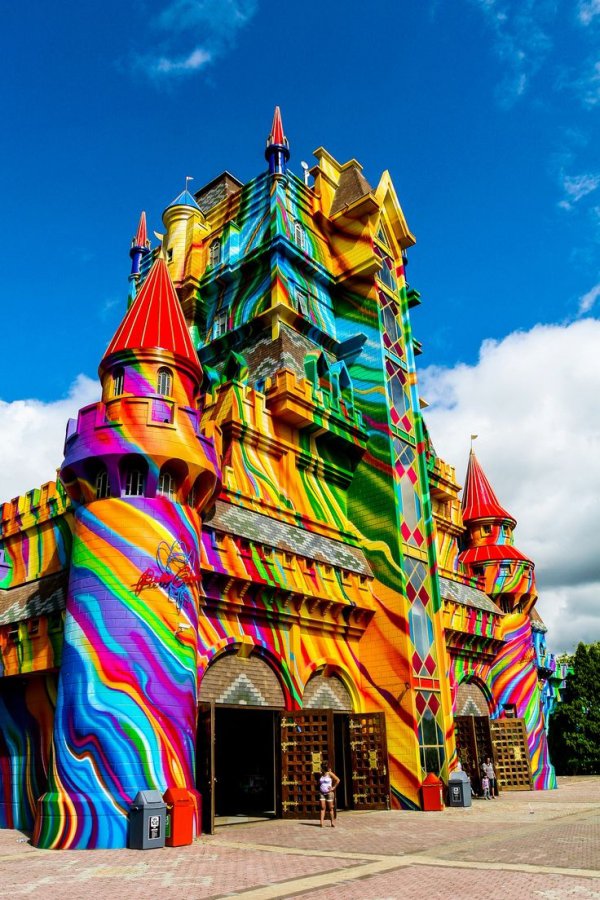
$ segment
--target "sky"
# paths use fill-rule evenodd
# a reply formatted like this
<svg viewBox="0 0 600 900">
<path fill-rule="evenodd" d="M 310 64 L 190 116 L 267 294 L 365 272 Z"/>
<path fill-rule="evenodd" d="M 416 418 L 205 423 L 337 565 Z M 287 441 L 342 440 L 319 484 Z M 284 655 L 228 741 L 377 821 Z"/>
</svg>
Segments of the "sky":
<svg viewBox="0 0 600 900">
<path fill-rule="evenodd" d="M 412 312 L 413 330 L 425 349 L 418 361 L 422 394 L 430 405 L 425 416 L 436 448 L 464 480 L 470 434 L 477 433 L 476 452 L 501 501 L 517 518 L 516 544 L 535 559 L 541 611 L 552 650 L 569 650 L 580 640 L 600 640 L 600 413 L 600 0 L 370 0 L 290 0 L 285 4 L 264 0 L 106 0 L 101 4 L 33 1 L 3 7 L 0 41 L 4 72 L 0 87 L 0 194 L 4 222 L 0 270 L 2 341 L 0 393 L 0 495 L 6 499 L 52 478 L 61 461 L 65 419 L 98 396 L 96 368 L 126 306 L 129 245 L 141 210 L 147 210 L 150 232 L 162 230 L 161 213 L 192 175 L 195 190 L 226 169 L 244 181 L 264 170 L 263 150 L 275 104 L 280 104 L 295 171 L 322 145 L 341 161 L 357 157 L 373 185 L 388 168 L 417 245 L 409 251 L 409 281 L 422 294 L 422 305 Z"/>
</svg>

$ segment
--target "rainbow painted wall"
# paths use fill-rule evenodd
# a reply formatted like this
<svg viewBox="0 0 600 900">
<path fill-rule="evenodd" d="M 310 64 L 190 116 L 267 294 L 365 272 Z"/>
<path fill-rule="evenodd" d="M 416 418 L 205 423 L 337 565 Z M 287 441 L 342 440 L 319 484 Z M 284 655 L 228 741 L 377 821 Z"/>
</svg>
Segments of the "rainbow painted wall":
<svg viewBox="0 0 600 900">
<path fill-rule="evenodd" d="M 529 617 L 537 598 L 529 560 L 507 585 L 500 528 L 484 573 L 460 558 L 479 540 L 462 522 L 456 477 L 431 447 L 421 412 L 411 311 L 421 301 L 406 279 L 407 251 L 414 242 L 387 172 L 373 189 L 355 159 L 342 165 L 321 147 L 308 185 L 288 169 L 289 147 L 277 112 L 267 147 L 268 170 L 244 185 L 226 173 L 193 195 L 184 190 L 165 210 L 162 248 L 151 248 L 143 217 L 132 244 L 128 310 L 100 365 L 101 397 L 68 425 L 60 481 L 3 505 L 0 550 L 0 825 L 33 829 L 35 843 L 47 848 L 126 847 L 128 806 L 139 789 L 181 787 L 196 792 L 197 705 L 204 675 L 212 664 L 233 650 L 258 654 L 277 675 L 287 710 L 302 709 L 307 684 L 318 673 L 334 674 L 344 683 L 356 711 L 385 713 L 391 808 L 420 809 L 419 787 L 427 770 L 447 778 L 456 761 L 452 708 L 459 682 L 476 677 L 490 687 L 490 716 L 501 716 L 508 703 L 526 723 L 535 787 L 552 787 Z M 502 608 L 506 594 L 528 598 L 518 610 Z M 469 601 L 452 596 L 452 584 L 470 588 Z"/>
</svg>

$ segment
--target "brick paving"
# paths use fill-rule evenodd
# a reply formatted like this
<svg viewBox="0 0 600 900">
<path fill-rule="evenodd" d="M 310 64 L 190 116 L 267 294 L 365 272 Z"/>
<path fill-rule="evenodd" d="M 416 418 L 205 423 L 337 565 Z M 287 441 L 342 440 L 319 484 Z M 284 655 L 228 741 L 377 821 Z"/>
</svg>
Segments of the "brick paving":
<svg viewBox="0 0 600 900">
<path fill-rule="evenodd" d="M 34 849 L 21 832 L 0 830 L 0 897 L 42 897 L 52 900 L 162 896 L 166 900 L 237 897 L 253 900 L 288 898 L 324 900 L 387 900 L 391 898 L 507 898 L 596 898 L 600 900 L 600 778 L 561 779 L 559 791 L 507 793 L 494 802 L 476 801 L 471 809 L 448 809 L 441 813 L 340 813 L 336 829 L 316 827 L 315 822 L 277 821 L 225 827 L 187 847 L 144 852 L 126 851 L 53 852 Z"/>
</svg>

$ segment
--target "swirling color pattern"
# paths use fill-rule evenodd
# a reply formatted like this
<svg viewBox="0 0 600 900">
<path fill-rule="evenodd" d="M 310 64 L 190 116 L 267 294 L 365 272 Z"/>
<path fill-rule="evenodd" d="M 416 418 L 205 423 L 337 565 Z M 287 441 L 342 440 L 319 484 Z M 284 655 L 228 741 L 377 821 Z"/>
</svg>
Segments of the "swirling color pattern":
<svg viewBox="0 0 600 900">
<path fill-rule="evenodd" d="M 197 589 L 188 588 L 180 611 L 163 590 L 134 592 L 143 572 L 155 565 L 156 547 L 162 542 L 198 546 L 199 523 L 195 511 L 158 498 L 141 501 L 101 500 L 77 511 L 63 658 L 55 721 L 54 761 L 48 791 L 42 800 L 35 839 L 39 846 L 68 848 L 125 846 L 128 808 L 140 788 L 165 790 L 168 786 L 194 788 L 194 754 L 196 711 L 196 673 L 198 602 Z"/>
<path fill-rule="evenodd" d="M 0 620 L 0 674 L 28 676 L 22 695 L 0 684 L 1 823 L 30 825 L 38 802 L 34 841 L 46 848 L 125 847 L 129 804 L 140 788 L 195 787 L 196 721 L 199 686 L 209 665 L 232 649 L 259 653 L 278 675 L 287 710 L 300 709 L 310 676 L 326 670 L 344 681 L 356 712 L 385 712 L 392 808 L 420 809 L 420 785 L 427 770 L 446 777 L 456 758 L 451 704 L 461 679 L 476 676 L 486 683 L 496 713 L 513 703 L 526 723 L 536 788 L 552 786 L 527 615 L 476 611 L 457 600 L 451 616 L 438 578 L 438 552 L 444 575 L 497 597 L 506 586 L 488 569 L 487 584 L 462 562 L 457 541 L 465 535 L 453 471 L 435 456 L 422 421 L 410 311 L 419 297 L 406 283 L 405 251 L 413 242 L 388 173 L 371 189 L 355 160 L 342 165 L 319 149 L 313 187 L 286 171 L 282 144 L 278 167 L 241 186 L 225 177 L 213 206 L 184 192 L 164 213 L 164 260 L 148 248 L 143 218 L 132 253 L 131 305 L 101 364 L 102 400 L 83 409 L 68 426 L 60 486 L 4 505 L 0 549 L 0 601 L 42 580 L 67 594 L 63 644 L 61 603 L 42 604 L 36 631 L 23 615 Z M 534 603 L 530 567 L 516 560 L 511 577 Z M 59 667 L 55 715 L 53 685 Z M 454 511 L 446 526 L 444 504 Z"/>
</svg>

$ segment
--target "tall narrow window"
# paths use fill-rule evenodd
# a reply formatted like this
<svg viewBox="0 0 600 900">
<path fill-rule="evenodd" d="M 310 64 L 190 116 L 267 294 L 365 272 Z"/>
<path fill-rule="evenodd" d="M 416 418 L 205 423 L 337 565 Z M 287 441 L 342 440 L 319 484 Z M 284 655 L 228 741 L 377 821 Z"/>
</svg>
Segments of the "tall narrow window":
<svg viewBox="0 0 600 900">
<path fill-rule="evenodd" d="M 308 296 L 307 292 L 299 288 L 296 288 L 294 293 L 295 297 L 297 311 L 303 316 L 308 317 Z"/>
<path fill-rule="evenodd" d="M 174 499 L 175 491 L 175 484 L 173 476 L 169 471 L 161 471 L 158 481 L 157 488 L 157 494 L 163 496 L 167 497 L 170 499 Z"/>
<path fill-rule="evenodd" d="M 382 258 L 382 265 L 378 275 L 379 278 L 390 290 L 395 291 L 397 287 L 396 277 L 394 271 L 394 264 L 391 258 L 384 256 Z"/>
<path fill-rule="evenodd" d="M 115 397 L 119 396 L 123 394 L 124 386 L 124 372 L 123 368 L 119 368 L 114 371 L 113 378 L 113 396 Z"/>
<path fill-rule="evenodd" d="M 96 494 L 96 499 L 101 499 L 110 497 L 110 487 L 107 470 L 103 468 L 104 469 L 99 470 L 96 476 L 95 484 Z"/>
<path fill-rule="evenodd" d="M 219 240 L 215 238 L 210 245 L 209 252 L 209 263 L 212 268 L 218 266 L 221 260 L 221 244 Z"/>
<path fill-rule="evenodd" d="M 167 368 L 161 368 L 158 372 L 158 379 L 157 392 L 163 396 L 172 396 L 173 380 L 172 372 Z"/>
<path fill-rule="evenodd" d="M 125 496 L 142 496 L 145 488 L 145 480 L 143 471 L 137 468 L 131 468 L 126 472 L 125 489 Z"/>
<path fill-rule="evenodd" d="M 294 229 L 294 242 L 301 250 L 305 250 L 306 244 L 306 235 L 304 230 L 300 222 L 295 222 Z"/>
<path fill-rule="evenodd" d="M 216 315 L 214 320 L 213 333 L 213 337 L 217 338 L 224 334 L 227 330 L 228 320 L 228 315 L 227 311 L 220 310 Z"/>
</svg>

